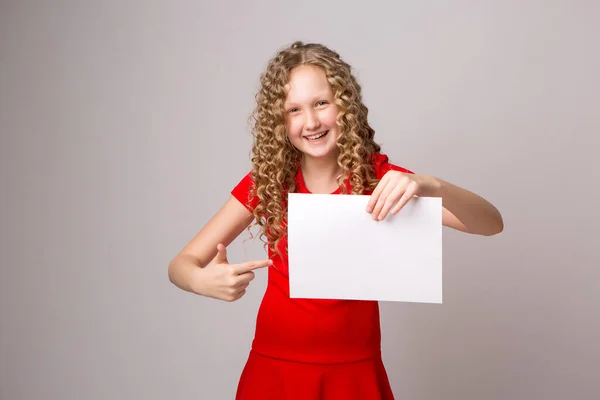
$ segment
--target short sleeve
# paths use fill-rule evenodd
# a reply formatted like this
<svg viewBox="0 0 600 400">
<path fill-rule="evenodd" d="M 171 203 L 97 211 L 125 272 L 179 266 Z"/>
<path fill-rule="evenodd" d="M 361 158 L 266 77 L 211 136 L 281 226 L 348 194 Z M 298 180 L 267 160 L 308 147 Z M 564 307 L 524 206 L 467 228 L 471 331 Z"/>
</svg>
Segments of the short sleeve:
<svg viewBox="0 0 600 400">
<path fill-rule="evenodd" d="M 375 170 L 377 179 L 381 179 L 388 171 L 393 170 L 409 174 L 415 174 L 412 171 L 403 167 L 390 163 L 388 158 L 385 154 L 375 153 L 373 156 L 373 163 Z"/>
<path fill-rule="evenodd" d="M 389 170 L 393 170 L 409 174 L 415 174 L 412 171 L 407 169 L 400 166 L 395 165 L 390 163 L 388 163 L 388 167 L 386 171 L 384 172 L 388 172 Z"/>
<path fill-rule="evenodd" d="M 231 192 L 232 195 L 243 205 L 252 213 L 258 202 L 258 197 L 251 196 L 250 190 L 254 183 L 250 172 L 244 176 L 240 182 L 235 186 Z"/>
</svg>

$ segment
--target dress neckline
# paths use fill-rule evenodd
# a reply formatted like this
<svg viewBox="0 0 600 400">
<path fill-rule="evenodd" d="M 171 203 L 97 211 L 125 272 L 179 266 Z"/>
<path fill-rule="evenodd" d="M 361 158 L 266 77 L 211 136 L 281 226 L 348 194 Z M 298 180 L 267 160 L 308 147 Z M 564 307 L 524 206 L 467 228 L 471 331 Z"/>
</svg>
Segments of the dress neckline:
<svg viewBox="0 0 600 400">
<path fill-rule="evenodd" d="M 307 188 L 300 165 L 298 165 L 297 180 L 298 188 L 298 192 L 301 193 L 310 194 L 314 194 Z M 328 194 L 337 194 L 341 193 L 341 188 L 338 187 L 336 190 Z M 324 193 L 322 194 L 326 194 L 328 193 Z"/>
</svg>

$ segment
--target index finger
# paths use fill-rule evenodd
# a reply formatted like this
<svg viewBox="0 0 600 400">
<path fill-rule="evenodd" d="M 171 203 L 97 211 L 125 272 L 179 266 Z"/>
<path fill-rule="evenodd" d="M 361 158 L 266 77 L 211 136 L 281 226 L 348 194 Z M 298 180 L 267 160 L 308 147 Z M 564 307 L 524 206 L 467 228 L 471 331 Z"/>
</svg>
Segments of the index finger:
<svg viewBox="0 0 600 400">
<path fill-rule="evenodd" d="M 372 212 L 376 204 L 378 199 L 388 182 L 388 181 L 385 175 L 376 186 L 376 187 L 370 196 L 366 209 L 368 213 Z"/>
<path fill-rule="evenodd" d="M 235 272 L 240 275 L 247 272 L 257 269 L 267 267 L 273 264 L 271 259 L 267 259 L 265 260 L 251 261 L 239 264 L 232 266 Z"/>
</svg>

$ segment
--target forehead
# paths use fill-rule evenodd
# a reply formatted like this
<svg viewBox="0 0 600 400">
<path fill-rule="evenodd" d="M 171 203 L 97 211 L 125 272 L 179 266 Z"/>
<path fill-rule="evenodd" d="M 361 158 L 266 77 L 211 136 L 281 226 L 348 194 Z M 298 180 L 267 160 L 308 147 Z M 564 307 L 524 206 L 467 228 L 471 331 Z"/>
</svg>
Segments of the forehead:
<svg viewBox="0 0 600 400">
<path fill-rule="evenodd" d="M 301 65 L 291 70 L 289 82 L 285 85 L 286 97 L 286 102 L 295 102 L 312 101 L 314 97 L 331 95 L 331 89 L 323 69 L 319 67 L 310 65 Z"/>
</svg>

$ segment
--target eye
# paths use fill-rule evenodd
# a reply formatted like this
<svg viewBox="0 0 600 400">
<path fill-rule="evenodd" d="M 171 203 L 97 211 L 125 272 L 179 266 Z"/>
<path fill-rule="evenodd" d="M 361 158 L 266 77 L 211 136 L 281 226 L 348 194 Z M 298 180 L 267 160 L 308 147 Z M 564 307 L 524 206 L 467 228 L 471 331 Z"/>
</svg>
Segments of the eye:
<svg viewBox="0 0 600 400">
<path fill-rule="evenodd" d="M 327 101 L 322 100 L 322 101 L 317 102 L 316 104 L 319 106 L 327 104 Z"/>
<path fill-rule="evenodd" d="M 292 108 L 288 110 L 289 113 L 293 113 L 298 111 L 298 108 Z"/>
</svg>

